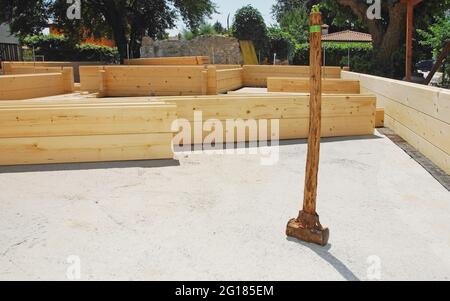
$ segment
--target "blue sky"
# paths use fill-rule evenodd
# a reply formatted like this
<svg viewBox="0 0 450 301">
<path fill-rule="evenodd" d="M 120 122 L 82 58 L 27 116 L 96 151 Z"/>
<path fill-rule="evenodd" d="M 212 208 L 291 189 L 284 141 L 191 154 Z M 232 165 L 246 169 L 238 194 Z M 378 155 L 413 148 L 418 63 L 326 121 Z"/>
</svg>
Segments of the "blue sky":
<svg viewBox="0 0 450 301">
<path fill-rule="evenodd" d="M 214 23 L 217 21 L 221 22 L 224 27 L 226 27 L 228 14 L 230 14 L 230 26 L 232 22 L 235 12 L 240 8 L 244 6 L 249 4 L 258 9 L 261 13 L 265 20 L 268 26 L 275 23 L 275 21 L 271 15 L 271 10 L 272 6 L 276 3 L 276 0 L 211 0 L 217 4 L 217 9 L 219 13 L 212 16 L 210 23 Z M 183 22 L 179 21 L 178 24 L 177 29 L 170 30 L 169 32 L 171 36 L 177 35 L 185 26 Z"/>
</svg>

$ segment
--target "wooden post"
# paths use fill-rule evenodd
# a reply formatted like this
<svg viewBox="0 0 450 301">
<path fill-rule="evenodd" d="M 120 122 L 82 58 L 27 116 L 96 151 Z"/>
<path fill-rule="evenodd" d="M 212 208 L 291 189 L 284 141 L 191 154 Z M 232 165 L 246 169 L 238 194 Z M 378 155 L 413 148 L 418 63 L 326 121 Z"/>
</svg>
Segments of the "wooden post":
<svg viewBox="0 0 450 301">
<path fill-rule="evenodd" d="M 73 68 L 71 67 L 62 67 L 63 82 L 64 88 L 64 92 L 67 93 L 73 93 L 74 91 L 74 81 Z"/>
<path fill-rule="evenodd" d="M 215 66 L 208 66 L 207 69 L 207 95 L 216 95 L 218 94 L 217 85 L 217 67 Z"/>
<path fill-rule="evenodd" d="M 106 97 L 108 92 L 107 89 L 106 74 L 106 70 L 103 69 L 98 71 L 99 79 L 99 90 L 97 94 L 97 97 L 100 98 Z"/>
<path fill-rule="evenodd" d="M 402 0 L 402 3 L 406 4 L 407 8 L 407 12 L 406 41 L 406 62 L 405 81 L 411 81 L 412 65 L 412 45 L 414 26 L 414 7 L 423 1 L 421 0 Z"/>
<path fill-rule="evenodd" d="M 318 177 L 321 130 L 321 105 L 322 83 L 322 70 L 321 61 L 322 57 L 321 40 L 321 29 L 322 21 L 321 14 L 317 12 L 313 12 L 310 16 L 310 108 L 310 116 L 306 170 L 304 194 L 303 209 L 297 218 L 289 221 L 286 232 L 287 236 L 296 238 L 304 241 L 318 244 L 324 246 L 327 244 L 329 236 L 329 230 L 322 227 L 319 220 L 316 210 L 317 185 Z"/>
<path fill-rule="evenodd" d="M 406 38 L 407 36 L 406 45 L 406 81 L 411 81 L 412 61 L 412 49 L 413 27 L 413 15 L 414 9 L 412 1 L 408 1 L 407 6 L 407 29 Z"/>
</svg>

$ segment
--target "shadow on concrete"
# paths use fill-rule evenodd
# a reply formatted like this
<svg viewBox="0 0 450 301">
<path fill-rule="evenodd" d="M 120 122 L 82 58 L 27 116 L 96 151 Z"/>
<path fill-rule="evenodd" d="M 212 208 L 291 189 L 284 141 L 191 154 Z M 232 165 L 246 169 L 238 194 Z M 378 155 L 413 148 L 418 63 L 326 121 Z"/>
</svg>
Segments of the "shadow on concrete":
<svg viewBox="0 0 450 301">
<path fill-rule="evenodd" d="M 329 252 L 330 248 L 331 250 L 331 246 L 329 243 L 327 246 L 323 247 L 317 245 L 304 242 L 290 237 L 285 238 L 291 242 L 299 244 L 310 249 L 319 256 L 331 265 L 340 274 L 348 281 L 360 281 L 360 279 L 343 263 L 338 259 Z"/>
<path fill-rule="evenodd" d="M 382 139 L 384 138 L 376 135 L 366 135 L 364 136 L 340 137 L 321 138 L 321 143 L 329 143 L 338 142 L 349 141 L 368 140 L 378 139 Z M 291 140 L 285 140 L 279 141 L 279 145 L 284 146 L 282 145 L 286 145 L 307 144 L 307 139 L 295 139 Z"/>
<path fill-rule="evenodd" d="M 221 143 L 216 146 L 204 145 L 199 144 L 195 145 L 188 145 L 184 146 L 174 145 L 174 152 L 188 152 L 195 151 L 195 147 L 197 147 L 197 150 L 217 150 L 244 149 L 256 147 L 260 146 L 257 142 L 242 142 L 240 143 Z M 376 135 L 367 135 L 363 136 L 339 137 L 322 138 L 321 141 L 323 143 L 329 143 L 347 141 L 369 140 L 376 139 L 382 139 L 384 138 Z M 278 141 L 278 146 L 296 145 L 307 144 L 307 139 L 293 139 L 291 140 L 282 140 Z M 270 146 L 273 144 L 269 141 L 263 143 L 261 146 Z M 275 146 L 277 145 L 275 142 Z"/>
<path fill-rule="evenodd" d="M 17 173 L 36 172 L 59 171 L 72 171 L 85 170 L 108 169 L 138 168 L 156 168 L 167 167 L 180 166 L 179 161 L 175 160 L 144 160 L 140 161 L 124 161 L 112 162 L 80 163 L 58 164 L 49 164 L 27 165 L 8 166 L 4 166 L 0 167 L 0 174 L 5 173 Z"/>
</svg>

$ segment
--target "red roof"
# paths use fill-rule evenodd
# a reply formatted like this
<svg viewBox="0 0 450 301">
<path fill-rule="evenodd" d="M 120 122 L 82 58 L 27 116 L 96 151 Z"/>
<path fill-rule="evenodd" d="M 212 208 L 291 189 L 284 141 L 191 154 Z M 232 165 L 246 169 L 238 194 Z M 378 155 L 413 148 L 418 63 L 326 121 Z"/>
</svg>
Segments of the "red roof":
<svg viewBox="0 0 450 301">
<path fill-rule="evenodd" d="M 348 30 L 345 31 L 338 32 L 327 34 L 322 36 L 322 41 L 347 42 L 372 42 L 372 37 L 370 34 L 359 32 Z"/>
</svg>

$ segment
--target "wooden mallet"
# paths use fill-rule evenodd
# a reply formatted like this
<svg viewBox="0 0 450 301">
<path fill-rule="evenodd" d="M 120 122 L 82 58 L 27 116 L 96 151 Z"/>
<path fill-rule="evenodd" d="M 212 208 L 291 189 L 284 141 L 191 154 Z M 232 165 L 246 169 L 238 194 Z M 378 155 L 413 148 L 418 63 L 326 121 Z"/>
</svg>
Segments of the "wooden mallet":
<svg viewBox="0 0 450 301">
<path fill-rule="evenodd" d="M 319 160 L 321 133 L 321 108 L 322 68 L 321 63 L 322 59 L 321 42 L 321 32 L 322 18 L 320 12 L 313 12 L 310 16 L 310 113 L 309 131 L 305 183 L 303 209 L 297 218 L 289 221 L 286 233 L 288 237 L 292 237 L 307 242 L 318 244 L 324 246 L 327 244 L 329 236 L 329 230 L 320 224 L 319 217 L 316 211 L 317 183 L 318 179 Z"/>
</svg>

